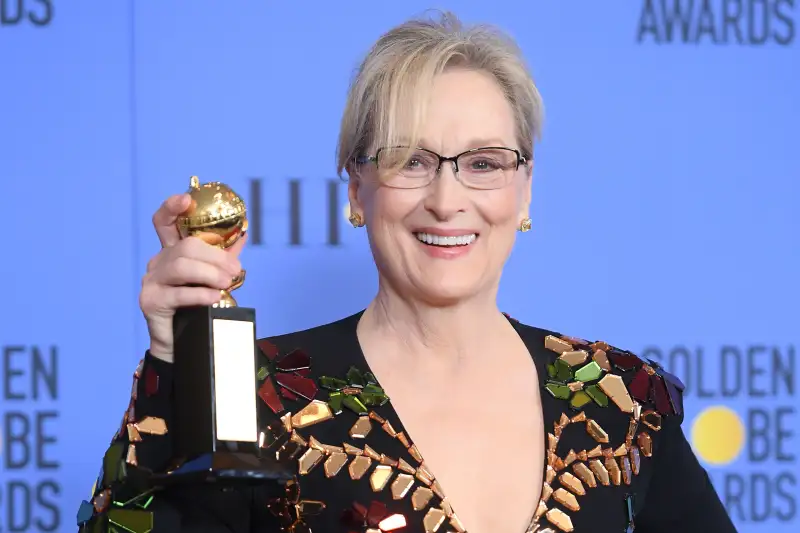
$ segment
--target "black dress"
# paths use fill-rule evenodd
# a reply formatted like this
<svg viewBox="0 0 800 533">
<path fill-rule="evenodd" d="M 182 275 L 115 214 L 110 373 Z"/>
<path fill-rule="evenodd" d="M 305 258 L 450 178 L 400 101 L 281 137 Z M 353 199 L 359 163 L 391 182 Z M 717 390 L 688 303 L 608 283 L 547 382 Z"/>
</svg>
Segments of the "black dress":
<svg viewBox="0 0 800 533">
<path fill-rule="evenodd" d="M 258 386 L 260 416 L 277 422 L 264 429 L 265 447 L 277 442 L 280 457 L 291 457 L 297 469 L 295 478 L 285 487 L 221 489 L 205 485 L 145 492 L 140 483 L 143 471 L 163 472 L 171 467 L 171 366 L 147 354 L 135 373 L 134 394 L 120 430 L 106 453 L 92 502 L 82 502 L 77 516 L 82 533 L 109 531 L 165 532 L 295 532 L 335 533 L 400 531 L 408 533 L 465 531 L 454 510 L 408 434 L 373 375 L 369 372 L 355 332 L 360 313 L 328 325 L 258 341 L 262 360 Z M 542 497 L 527 532 L 623 533 L 627 531 L 675 533 L 735 532 L 734 527 L 682 431 L 682 384 L 656 364 L 602 342 L 590 342 L 531 327 L 509 318 L 535 361 L 543 390 L 542 401 L 546 434 L 544 475 Z"/>
</svg>

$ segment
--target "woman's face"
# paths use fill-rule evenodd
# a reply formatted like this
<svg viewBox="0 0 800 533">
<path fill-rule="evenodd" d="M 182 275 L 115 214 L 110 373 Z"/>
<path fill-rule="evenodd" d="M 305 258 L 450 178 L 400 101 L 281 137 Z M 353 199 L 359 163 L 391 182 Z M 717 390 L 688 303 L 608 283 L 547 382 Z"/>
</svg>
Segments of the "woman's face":
<svg viewBox="0 0 800 533">
<path fill-rule="evenodd" d="M 459 160 L 460 174 L 456 176 L 452 162 L 443 163 L 438 174 L 428 186 L 408 189 L 390 187 L 381 183 L 391 183 L 392 176 L 380 176 L 374 163 L 363 164 L 351 175 L 350 190 L 351 209 L 363 215 L 370 243 L 381 278 L 406 296 L 437 306 L 450 305 L 494 290 L 499 282 L 503 266 L 511 251 L 521 220 L 529 214 L 531 164 L 509 169 L 507 184 L 500 188 L 485 190 L 466 187 L 458 178 L 465 179 L 465 163 Z M 419 147 L 446 156 L 454 156 L 467 150 L 490 146 L 520 149 L 516 142 L 515 122 L 511 108 L 497 83 L 486 73 L 460 69 L 446 71 L 435 80 L 426 116 L 422 125 Z M 471 169 L 486 169 L 485 161 L 469 162 Z M 414 161 L 409 164 L 419 169 L 419 163 Z"/>
</svg>

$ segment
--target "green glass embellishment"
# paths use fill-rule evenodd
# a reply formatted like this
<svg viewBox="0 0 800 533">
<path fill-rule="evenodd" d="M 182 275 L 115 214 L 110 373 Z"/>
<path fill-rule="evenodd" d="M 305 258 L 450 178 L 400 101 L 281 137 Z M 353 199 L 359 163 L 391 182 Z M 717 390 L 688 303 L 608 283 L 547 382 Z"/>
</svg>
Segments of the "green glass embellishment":
<svg viewBox="0 0 800 533">
<path fill-rule="evenodd" d="M 596 361 L 592 361 L 581 368 L 575 372 L 575 379 L 582 382 L 587 382 L 599 379 L 603 372 L 602 368 L 600 366 Z"/>
<path fill-rule="evenodd" d="M 329 396 L 328 405 L 335 416 L 342 412 L 344 393 L 336 391 L 338 392 L 330 392 Z"/>
<path fill-rule="evenodd" d="M 367 415 L 369 411 L 362 401 L 356 396 L 352 395 L 345 395 L 343 398 L 343 405 L 352 411 L 359 415 Z"/>
<path fill-rule="evenodd" d="M 333 377 L 323 376 L 319 378 L 319 382 L 320 386 L 326 389 L 333 391 L 340 391 L 344 388 L 348 386 L 347 382 L 345 380 Z"/>
<path fill-rule="evenodd" d="M 547 370 L 548 376 L 552 379 L 556 378 L 557 371 L 554 365 L 552 364 L 548 364 L 547 366 Z"/>
<path fill-rule="evenodd" d="M 573 376 L 573 371 L 569 364 L 564 361 L 560 359 L 555 359 L 554 365 L 556 372 L 555 380 L 564 383 L 568 382 Z"/>
<path fill-rule="evenodd" d="M 351 367 L 348 371 L 346 377 L 348 382 L 350 386 L 359 388 L 363 388 L 366 383 L 365 377 L 359 369 L 355 367 Z"/>
<path fill-rule="evenodd" d="M 127 445 L 123 442 L 119 442 L 114 444 L 108 448 L 103 460 L 103 476 L 102 487 L 97 487 L 97 490 L 109 487 L 114 483 L 125 478 L 126 471 L 124 458 L 127 450 Z"/>
<path fill-rule="evenodd" d="M 548 382 L 545 386 L 546 390 L 554 397 L 558 399 L 565 400 L 570 399 L 571 391 L 568 386 L 560 383 L 552 382 Z"/>
<path fill-rule="evenodd" d="M 581 390 L 574 393 L 570 402 L 570 406 L 574 409 L 579 410 L 587 404 L 591 402 L 590 396 L 585 392 Z"/>
<path fill-rule="evenodd" d="M 263 380 L 269 375 L 269 371 L 267 367 L 263 366 L 259 368 L 257 373 L 257 377 L 259 380 Z"/>
<path fill-rule="evenodd" d="M 340 414 L 344 406 L 358 415 L 367 415 L 370 407 L 377 407 L 385 405 L 389 400 L 384 390 L 378 385 L 374 375 L 370 372 L 361 372 L 357 367 L 351 367 L 346 374 L 347 380 L 328 376 L 319 377 L 320 386 L 331 391 L 329 395 L 328 404 L 333 414 Z"/>
<path fill-rule="evenodd" d="M 585 392 L 598 406 L 605 407 L 609 405 L 609 399 L 607 395 L 596 385 L 593 385 L 586 387 Z"/>
<path fill-rule="evenodd" d="M 147 511 L 120 509 L 111 509 L 108 514 L 110 523 L 130 533 L 149 533 L 153 528 L 153 514 Z"/>
</svg>

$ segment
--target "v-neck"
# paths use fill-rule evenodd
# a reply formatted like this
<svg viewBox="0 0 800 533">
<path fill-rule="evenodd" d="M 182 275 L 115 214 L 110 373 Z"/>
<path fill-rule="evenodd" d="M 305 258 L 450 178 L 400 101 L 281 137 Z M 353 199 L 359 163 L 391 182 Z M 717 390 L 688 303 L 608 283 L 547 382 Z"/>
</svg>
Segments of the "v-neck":
<svg viewBox="0 0 800 533">
<path fill-rule="evenodd" d="M 563 411 L 562 407 L 552 395 L 543 393 L 544 378 L 547 374 L 547 365 L 553 362 L 555 357 L 553 353 L 545 349 L 544 339 L 547 333 L 534 327 L 524 325 L 520 322 L 504 314 L 506 318 L 526 348 L 536 368 L 537 380 L 533 385 L 539 388 L 540 403 L 542 411 L 542 477 L 540 481 L 543 488 L 547 483 L 548 465 L 547 453 L 549 428 L 558 423 Z M 358 325 L 366 310 L 362 310 L 341 321 L 347 330 L 349 344 L 353 345 L 353 353 L 356 360 L 347 364 L 354 364 L 374 376 L 380 386 L 380 379 L 369 364 L 358 336 Z M 529 523 L 524 533 L 531 531 L 538 520 L 535 506 Z M 394 417 L 402 424 L 402 420 L 394 407 L 390 398 L 388 404 Z M 415 442 L 413 436 L 408 433 L 409 441 Z M 540 490 L 540 494 L 537 504 L 541 499 L 543 494 Z"/>
</svg>

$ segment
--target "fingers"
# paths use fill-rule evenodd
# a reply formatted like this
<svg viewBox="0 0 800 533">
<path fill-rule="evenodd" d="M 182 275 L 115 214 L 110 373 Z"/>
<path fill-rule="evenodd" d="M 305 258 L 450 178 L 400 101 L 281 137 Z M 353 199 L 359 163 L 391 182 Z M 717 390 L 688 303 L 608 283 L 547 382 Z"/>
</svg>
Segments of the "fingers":
<svg viewBox="0 0 800 533">
<path fill-rule="evenodd" d="M 180 194 L 169 197 L 159 208 L 153 216 L 153 225 L 163 248 L 174 245 L 181 239 L 175 224 L 178 217 L 190 207 L 190 196 L 187 194 Z"/>
<path fill-rule="evenodd" d="M 238 273 L 241 269 L 241 263 L 236 255 L 227 253 L 222 249 L 207 244 L 195 236 L 180 240 L 177 244 L 163 250 L 148 262 L 148 272 L 163 268 L 168 269 L 173 262 L 182 257 L 196 260 L 213 266 L 233 274 Z"/>
<path fill-rule="evenodd" d="M 178 257 L 166 268 L 159 268 L 150 273 L 147 281 L 151 281 L 159 285 L 174 287 L 178 286 L 197 285 L 218 289 L 224 289 L 231 285 L 234 276 L 229 269 L 224 269 L 212 264 L 188 257 Z"/>
<path fill-rule="evenodd" d="M 240 239 L 232 246 L 226 250 L 228 254 L 238 258 L 246 243 L 248 235 L 247 233 L 244 233 Z"/>
</svg>

